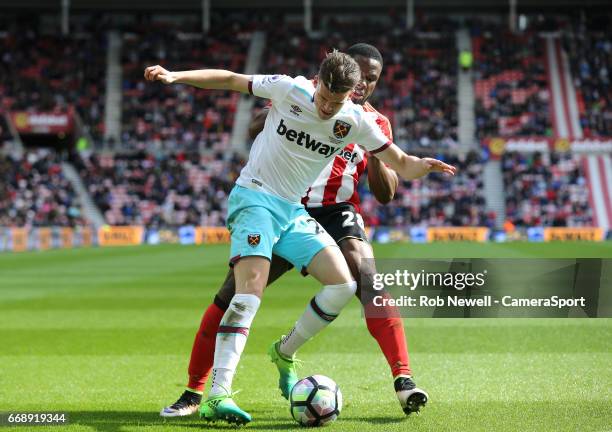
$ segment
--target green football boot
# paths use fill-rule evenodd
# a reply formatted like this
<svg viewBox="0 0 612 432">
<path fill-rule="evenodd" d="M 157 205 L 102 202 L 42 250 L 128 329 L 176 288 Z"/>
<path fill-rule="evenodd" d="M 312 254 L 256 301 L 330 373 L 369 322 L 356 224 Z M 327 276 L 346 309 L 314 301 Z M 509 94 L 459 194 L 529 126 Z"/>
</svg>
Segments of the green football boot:
<svg viewBox="0 0 612 432">
<path fill-rule="evenodd" d="M 301 362 L 293 356 L 289 358 L 282 354 L 279 349 L 280 344 L 280 340 L 273 343 L 268 350 L 268 354 L 271 360 L 277 367 L 279 374 L 279 387 L 284 398 L 288 400 L 293 386 L 299 381 L 296 368 Z"/>
<path fill-rule="evenodd" d="M 226 395 L 212 398 L 202 402 L 200 406 L 199 414 L 201 418 L 207 421 L 225 420 L 229 424 L 243 425 L 251 421 L 252 419 L 251 415 L 239 408 L 233 400 L 231 396 L 224 396 Z"/>
</svg>

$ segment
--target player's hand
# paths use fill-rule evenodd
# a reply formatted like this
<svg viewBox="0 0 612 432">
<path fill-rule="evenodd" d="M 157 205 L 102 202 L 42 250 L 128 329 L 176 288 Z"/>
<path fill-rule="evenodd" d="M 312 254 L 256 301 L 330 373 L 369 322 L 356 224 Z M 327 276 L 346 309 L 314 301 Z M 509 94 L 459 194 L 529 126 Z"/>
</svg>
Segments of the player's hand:
<svg viewBox="0 0 612 432">
<path fill-rule="evenodd" d="M 439 160 L 431 158 L 421 158 L 421 163 L 426 173 L 437 172 L 445 173 L 453 176 L 456 174 L 457 168 L 451 165 L 445 163 Z"/>
<path fill-rule="evenodd" d="M 144 74 L 145 79 L 149 81 L 160 81 L 165 84 L 171 84 L 176 81 L 177 78 L 173 72 L 171 72 L 159 65 L 150 66 L 145 69 Z"/>
</svg>

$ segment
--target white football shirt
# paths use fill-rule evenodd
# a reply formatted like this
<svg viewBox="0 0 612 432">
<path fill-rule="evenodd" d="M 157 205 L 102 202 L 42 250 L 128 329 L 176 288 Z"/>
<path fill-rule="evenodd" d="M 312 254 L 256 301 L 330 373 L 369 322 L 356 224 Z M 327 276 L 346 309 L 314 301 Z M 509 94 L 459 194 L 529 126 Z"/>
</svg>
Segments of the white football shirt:
<svg viewBox="0 0 612 432">
<path fill-rule="evenodd" d="M 301 76 L 294 78 L 283 75 L 254 75 L 249 85 L 249 91 L 256 96 L 272 100 L 272 105 L 266 119 L 264 128 L 254 141 L 247 164 L 241 172 L 236 184 L 252 189 L 261 190 L 293 202 L 299 202 L 320 173 L 348 144 L 357 142 L 372 153 L 381 151 L 388 147 L 391 143 L 370 115 L 360 106 L 347 100 L 340 112 L 328 120 L 321 120 L 318 116 L 314 102 L 315 87 L 310 80 Z"/>
</svg>

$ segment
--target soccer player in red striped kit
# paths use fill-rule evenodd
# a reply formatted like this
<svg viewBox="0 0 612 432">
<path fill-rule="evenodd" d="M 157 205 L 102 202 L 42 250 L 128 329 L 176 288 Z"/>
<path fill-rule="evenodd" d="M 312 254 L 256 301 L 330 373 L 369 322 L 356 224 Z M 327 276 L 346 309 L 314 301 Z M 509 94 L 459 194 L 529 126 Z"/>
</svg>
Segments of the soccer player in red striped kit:
<svg viewBox="0 0 612 432">
<path fill-rule="evenodd" d="M 360 202 L 357 190 L 359 179 L 367 167 L 369 185 L 377 200 L 384 204 L 390 201 L 396 192 L 398 181 L 397 175 L 376 158 L 368 158 L 366 152 L 356 143 L 348 145 L 321 173 L 302 201 L 310 215 L 318 221 L 338 244 L 359 286 L 356 294 L 362 303 L 366 312 L 366 324 L 370 333 L 377 341 L 390 367 L 394 380 L 394 388 L 403 411 L 407 414 L 418 411 L 428 400 L 427 393 L 415 386 L 412 376 L 402 320 L 395 308 L 387 308 L 382 316 L 379 310 L 375 317 L 367 313 L 375 294 L 370 283 L 361 283 L 376 272 L 373 263 L 373 251 L 367 239 L 359 206 Z M 235 292 L 234 273 L 230 270 L 223 285 L 204 314 L 193 345 L 188 371 L 189 379 L 186 389 L 176 402 L 161 411 L 160 416 L 171 417 L 190 415 L 197 411 L 207 379 L 213 366 L 217 328 Z M 346 50 L 358 63 L 362 72 L 362 80 L 355 90 L 353 102 L 362 105 L 365 111 L 371 112 L 382 131 L 392 140 L 391 126 L 389 120 L 373 108 L 367 101 L 374 90 L 382 72 L 383 61 L 380 52 L 372 45 L 359 43 Z M 274 255 L 267 285 L 272 283 L 292 267 L 288 262 Z M 283 339 L 272 346 L 270 354 L 280 370 L 279 363 L 292 363 L 292 355 L 283 354 L 283 343 L 290 342 Z M 252 122 L 250 132 L 254 136 L 261 131 L 267 114 L 265 109 Z M 295 115 L 299 115 L 298 106 Z"/>
</svg>

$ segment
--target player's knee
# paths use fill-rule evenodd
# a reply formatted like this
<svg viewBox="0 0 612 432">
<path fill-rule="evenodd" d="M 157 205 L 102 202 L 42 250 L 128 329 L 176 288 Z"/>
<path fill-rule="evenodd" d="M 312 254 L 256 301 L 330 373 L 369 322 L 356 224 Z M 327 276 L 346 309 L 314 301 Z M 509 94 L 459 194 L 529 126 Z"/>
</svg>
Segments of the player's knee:
<svg viewBox="0 0 612 432">
<path fill-rule="evenodd" d="M 261 298 L 267 282 L 269 271 L 269 261 L 264 258 L 258 257 L 248 257 L 239 261 L 234 268 L 234 275 L 236 279 L 236 293 L 249 294 L 253 294 Z"/>
<path fill-rule="evenodd" d="M 360 270 L 360 276 L 358 280 L 359 287 L 362 292 L 367 292 L 371 293 L 376 291 L 374 288 L 374 282 L 375 278 L 376 270 L 367 266 L 363 266 Z"/>
<path fill-rule="evenodd" d="M 341 250 L 353 277 L 357 282 L 360 288 L 364 285 L 371 279 L 373 280 L 373 274 L 376 272 L 373 258 L 370 258 L 371 254 L 366 251 L 367 244 L 359 240 L 353 239 L 346 239 L 341 242 Z"/>
<path fill-rule="evenodd" d="M 343 307 L 347 304 L 355 293 L 357 288 L 357 284 L 354 280 L 346 283 L 324 286 L 315 299 L 320 308 L 332 314 L 336 314 L 340 312 Z"/>
<path fill-rule="evenodd" d="M 350 252 L 343 251 L 345 258 L 353 276 L 358 285 L 359 291 L 369 291 L 373 289 L 374 276 L 376 272 L 376 268 L 372 259 L 365 259 L 359 251 L 355 250 Z"/>
<path fill-rule="evenodd" d="M 342 253 L 338 253 L 335 257 L 335 265 L 339 272 L 339 274 L 342 279 L 342 283 L 348 283 L 351 281 L 357 281 L 350 266 L 345 258 Z"/>
<path fill-rule="evenodd" d="M 345 284 L 342 284 L 345 286 L 342 288 L 346 293 L 346 294 L 349 298 L 353 295 L 354 295 L 357 289 L 357 282 L 353 280 Z"/>
<path fill-rule="evenodd" d="M 356 251 L 347 252 L 343 251 L 343 254 L 346 261 L 351 274 L 355 280 L 359 283 L 360 277 L 360 264 L 361 258 L 360 254 Z"/>
<path fill-rule="evenodd" d="M 363 271 L 360 275 L 358 282 L 358 289 L 356 294 L 362 304 L 366 304 L 370 302 L 375 296 L 380 295 L 380 291 L 374 290 L 374 272 L 370 271 Z"/>
</svg>

